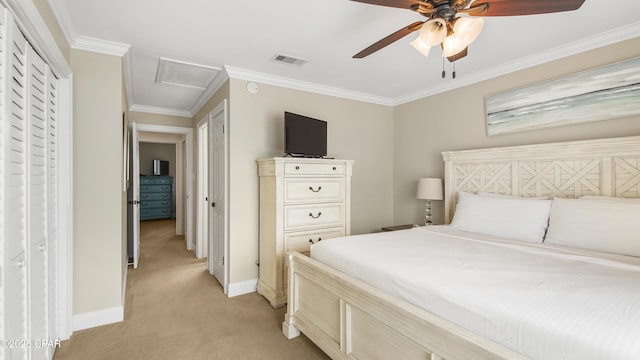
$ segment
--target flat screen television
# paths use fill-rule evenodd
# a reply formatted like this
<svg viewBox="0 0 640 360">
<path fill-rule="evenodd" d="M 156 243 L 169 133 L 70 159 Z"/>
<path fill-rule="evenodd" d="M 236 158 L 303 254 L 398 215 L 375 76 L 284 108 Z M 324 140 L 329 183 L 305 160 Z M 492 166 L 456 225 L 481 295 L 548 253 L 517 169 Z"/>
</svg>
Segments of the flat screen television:
<svg viewBox="0 0 640 360">
<path fill-rule="evenodd" d="M 288 112 L 284 112 L 284 131 L 285 153 L 292 156 L 317 157 L 323 157 L 327 155 L 327 122 L 301 115 Z"/>
</svg>

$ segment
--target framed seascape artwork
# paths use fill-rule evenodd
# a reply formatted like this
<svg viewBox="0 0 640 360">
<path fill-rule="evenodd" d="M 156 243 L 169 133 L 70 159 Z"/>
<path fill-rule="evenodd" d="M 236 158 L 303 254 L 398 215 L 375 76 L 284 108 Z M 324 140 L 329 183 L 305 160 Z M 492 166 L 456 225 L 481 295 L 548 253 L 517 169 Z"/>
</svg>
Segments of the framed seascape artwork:
<svg viewBox="0 0 640 360">
<path fill-rule="evenodd" d="M 514 132 L 533 130 L 631 116 L 640 114 L 640 57 L 589 70 L 522 88 L 492 95 L 486 97 L 486 116 L 488 136 Z"/>
</svg>

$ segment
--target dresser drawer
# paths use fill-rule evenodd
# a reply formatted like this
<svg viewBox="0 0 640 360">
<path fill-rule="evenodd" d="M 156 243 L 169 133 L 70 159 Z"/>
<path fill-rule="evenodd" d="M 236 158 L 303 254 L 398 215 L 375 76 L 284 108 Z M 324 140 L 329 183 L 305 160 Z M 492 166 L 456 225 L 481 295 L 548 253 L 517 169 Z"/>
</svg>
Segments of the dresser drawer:
<svg viewBox="0 0 640 360">
<path fill-rule="evenodd" d="M 141 208 L 140 211 L 140 218 L 143 219 L 167 218 L 171 217 L 171 209 L 169 208 Z"/>
<path fill-rule="evenodd" d="M 285 203 L 295 202 L 322 201 L 341 201 L 344 197 L 344 179 L 338 178 L 317 179 L 293 178 L 285 178 L 284 183 L 284 199 Z"/>
<path fill-rule="evenodd" d="M 171 201 L 169 200 L 148 200 L 146 201 L 142 201 L 141 204 L 141 209 L 160 208 L 167 208 L 171 209 Z"/>
<path fill-rule="evenodd" d="M 144 185 L 155 184 L 155 179 L 148 177 L 140 177 L 140 185 Z"/>
<path fill-rule="evenodd" d="M 300 163 L 286 163 L 284 167 L 284 171 L 286 175 L 344 175 L 345 171 L 345 167 L 344 164 L 338 164 L 306 163 L 302 162 Z"/>
<path fill-rule="evenodd" d="M 330 203 L 328 204 L 298 205 L 284 206 L 284 225 L 285 231 L 310 227 L 344 226 L 344 207 L 342 203 Z"/>
<path fill-rule="evenodd" d="M 326 239 L 344 236 L 344 227 L 338 227 L 340 228 L 324 229 L 312 231 L 295 232 L 285 233 L 284 237 L 285 239 L 285 252 L 294 251 L 302 253 L 309 253 L 311 245 L 323 240 Z"/>
<path fill-rule="evenodd" d="M 144 185 L 163 184 L 172 184 L 173 180 L 173 178 L 172 177 L 160 176 L 157 177 L 153 176 L 141 176 L 140 179 L 140 185 Z"/>
<path fill-rule="evenodd" d="M 153 180 L 155 180 L 155 184 L 172 184 L 173 180 L 173 178 L 169 177 L 160 177 Z"/>
<path fill-rule="evenodd" d="M 171 200 L 171 196 L 172 194 L 168 192 L 158 192 L 156 193 L 141 193 L 140 195 L 140 199 L 143 200 Z"/>
<path fill-rule="evenodd" d="M 173 186 L 169 185 L 141 185 L 140 187 L 140 191 L 141 193 L 162 192 L 171 192 Z"/>
</svg>

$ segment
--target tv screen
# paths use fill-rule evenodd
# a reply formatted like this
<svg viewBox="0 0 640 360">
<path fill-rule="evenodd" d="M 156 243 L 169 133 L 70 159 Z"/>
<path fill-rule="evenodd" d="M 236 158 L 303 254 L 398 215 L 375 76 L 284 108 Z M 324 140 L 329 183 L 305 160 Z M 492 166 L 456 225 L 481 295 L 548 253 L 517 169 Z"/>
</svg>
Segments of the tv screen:
<svg viewBox="0 0 640 360">
<path fill-rule="evenodd" d="M 284 136 L 285 142 L 285 153 L 289 155 L 299 155 L 309 157 L 322 157 L 327 155 L 327 122 L 320 120 L 288 112 L 284 112 L 284 124 L 285 132 Z"/>
</svg>

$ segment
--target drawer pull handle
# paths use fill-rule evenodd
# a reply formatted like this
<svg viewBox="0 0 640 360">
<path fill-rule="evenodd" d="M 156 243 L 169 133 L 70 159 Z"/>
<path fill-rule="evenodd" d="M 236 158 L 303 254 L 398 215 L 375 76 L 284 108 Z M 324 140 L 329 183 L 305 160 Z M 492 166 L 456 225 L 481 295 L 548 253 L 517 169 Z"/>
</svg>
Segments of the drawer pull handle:
<svg viewBox="0 0 640 360">
<path fill-rule="evenodd" d="M 321 212 L 318 212 L 317 216 L 315 216 L 311 213 L 309 213 L 309 216 L 315 219 L 317 219 L 321 216 Z"/>
<path fill-rule="evenodd" d="M 318 242 L 322 241 L 322 238 L 318 238 L 317 242 L 313 242 L 315 241 L 313 239 L 309 239 L 309 243 L 314 244 Z"/>
<path fill-rule="evenodd" d="M 321 185 L 320 187 L 319 185 L 317 190 L 314 190 L 312 186 L 309 186 L 309 190 L 311 190 L 311 191 L 316 193 L 320 191 L 322 189 Z"/>
</svg>

